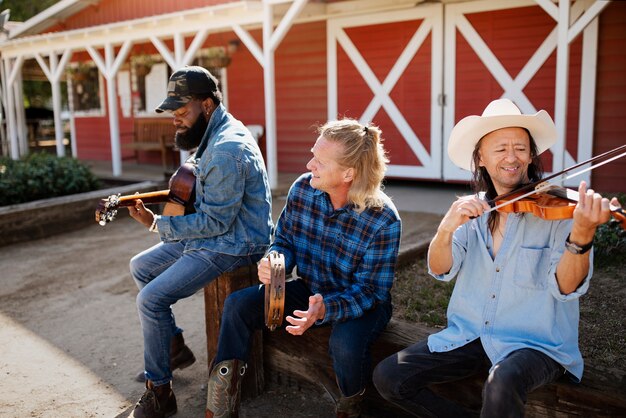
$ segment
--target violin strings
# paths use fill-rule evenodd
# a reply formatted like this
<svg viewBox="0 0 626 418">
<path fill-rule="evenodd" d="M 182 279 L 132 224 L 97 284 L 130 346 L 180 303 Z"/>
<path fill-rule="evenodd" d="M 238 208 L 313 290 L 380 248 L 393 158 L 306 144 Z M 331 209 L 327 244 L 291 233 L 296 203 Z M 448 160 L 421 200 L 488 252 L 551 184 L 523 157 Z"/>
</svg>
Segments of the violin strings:
<svg viewBox="0 0 626 418">
<path fill-rule="evenodd" d="M 524 194 L 510 200 L 504 203 L 499 204 L 482 213 L 486 214 L 520 200 L 524 198 L 543 191 L 555 186 L 556 185 L 545 180 L 534 189 Z M 555 181 L 556 184 L 560 184 L 565 181 L 585 173 L 622 157 L 626 155 L 626 151 L 620 154 L 601 162 L 561 178 Z M 561 173 L 562 176 L 565 173 Z M 597 156 L 596 158 L 601 157 Z"/>
</svg>

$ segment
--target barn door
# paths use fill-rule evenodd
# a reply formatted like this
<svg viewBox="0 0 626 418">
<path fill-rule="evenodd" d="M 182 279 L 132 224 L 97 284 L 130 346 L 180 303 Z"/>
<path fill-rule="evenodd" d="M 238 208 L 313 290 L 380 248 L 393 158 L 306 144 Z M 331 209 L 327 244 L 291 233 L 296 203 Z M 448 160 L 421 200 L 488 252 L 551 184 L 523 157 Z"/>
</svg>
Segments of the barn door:
<svg viewBox="0 0 626 418">
<path fill-rule="evenodd" d="M 558 6 L 550 2 L 537 2 L 529 0 L 511 0 L 507 1 L 481 1 L 447 4 L 445 10 L 445 69 L 444 80 L 446 103 L 444 110 L 443 136 L 444 140 L 443 165 L 444 180 L 468 180 L 469 173 L 458 168 L 447 158 L 447 141 L 454 124 L 466 115 L 479 114 L 491 100 L 503 97 L 511 98 L 524 113 L 534 113 L 543 108 L 556 120 L 559 133 L 558 143 L 542 156 L 546 172 L 557 171 L 591 157 L 595 98 L 595 77 L 597 38 L 597 19 L 593 19 L 581 36 L 572 36 L 570 25 L 591 9 L 596 8 L 593 1 L 581 0 L 559 6 L 569 8 L 570 22 L 564 22 L 566 41 L 562 42 L 566 56 L 565 61 L 557 62 L 557 45 L 559 41 L 559 19 L 562 15 Z M 571 180 L 572 185 L 589 178 L 588 174 Z"/>
<path fill-rule="evenodd" d="M 443 43 L 443 6 L 439 4 L 428 4 L 405 10 L 354 16 L 329 20 L 327 25 L 328 57 L 328 118 L 351 117 L 366 123 L 372 121 L 381 127 L 390 159 L 388 175 L 392 177 L 431 179 L 440 179 L 442 175 L 442 112 L 441 108 Z"/>
</svg>

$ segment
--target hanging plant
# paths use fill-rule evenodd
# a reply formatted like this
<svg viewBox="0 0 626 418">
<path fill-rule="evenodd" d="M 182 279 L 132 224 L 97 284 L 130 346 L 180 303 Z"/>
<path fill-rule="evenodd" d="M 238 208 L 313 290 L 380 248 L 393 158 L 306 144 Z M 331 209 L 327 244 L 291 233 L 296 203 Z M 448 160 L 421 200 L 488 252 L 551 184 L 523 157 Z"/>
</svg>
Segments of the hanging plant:
<svg viewBox="0 0 626 418">
<path fill-rule="evenodd" d="M 79 63 L 78 65 L 70 67 L 68 71 L 73 81 L 80 82 L 87 80 L 90 76 L 90 74 L 93 70 L 93 67 L 87 64 L 83 63 Z"/>
<path fill-rule="evenodd" d="M 227 53 L 225 47 L 212 47 L 207 49 L 202 52 L 198 59 L 200 65 L 206 68 L 223 68 L 228 66 L 231 61 L 231 57 Z"/>
<path fill-rule="evenodd" d="M 141 54 L 132 57 L 131 60 L 135 71 L 138 76 L 145 76 L 150 73 L 152 67 L 155 62 L 151 55 L 145 54 Z"/>
</svg>

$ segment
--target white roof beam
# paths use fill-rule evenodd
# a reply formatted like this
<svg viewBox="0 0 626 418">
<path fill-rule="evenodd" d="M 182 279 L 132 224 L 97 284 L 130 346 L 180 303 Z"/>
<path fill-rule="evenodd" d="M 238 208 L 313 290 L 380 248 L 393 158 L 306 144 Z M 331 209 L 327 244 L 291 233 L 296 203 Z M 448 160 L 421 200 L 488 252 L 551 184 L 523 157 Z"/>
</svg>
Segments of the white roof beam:
<svg viewBox="0 0 626 418">
<path fill-rule="evenodd" d="M 0 44 L 3 56 L 8 57 L 13 57 L 21 55 L 31 56 L 35 53 L 57 49 L 61 46 L 68 49 L 83 49 L 87 46 L 98 47 L 108 44 L 119 45 L 128 40 L 136 41 L 149 39 L 153 37 L 160 38 L 171 38 L 172 34 L 179 33 L 183 35 L 193 34 L 207 30 L 219 30 L 230 29 L 233 24 L 244 25 L 258 25 L 262 23 L 262 11 L 259 5 L 246 2 L 239 2 L 228 4 L 145 18 L 89 28 L 83 28 L 69 31 L 48 33 L 10 40 Z"/>
</svg>

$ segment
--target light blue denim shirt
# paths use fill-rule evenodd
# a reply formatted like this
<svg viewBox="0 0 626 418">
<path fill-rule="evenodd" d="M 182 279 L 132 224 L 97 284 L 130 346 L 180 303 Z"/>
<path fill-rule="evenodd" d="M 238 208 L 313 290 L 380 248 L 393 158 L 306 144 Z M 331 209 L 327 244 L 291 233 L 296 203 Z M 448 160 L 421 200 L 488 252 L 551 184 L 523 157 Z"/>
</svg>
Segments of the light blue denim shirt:
<svg viewBox="0 0 626 418">
<path fill-rule="evenodd" d="M 494 366 L 513 351 L 524 348 L 531 348 L 546 354 L 559 363 L 578 380 L 583 376 L 583 361 L 578 345 L 579 297 L 586 293 L 592 273 L 592 268 L 577 290 L 568 295 L 562 294 L 558 287 L 555 274 L 558 263 L 563 253 L 565 240 L 571 229 L 572 220 L 560 221 L 545 221 L 529 214 L 508 215 L 504 237 L 495 259 L 491 255 L 492 240 L 487 223 L 487 216 L 482 216 L 463 225 L 455 231 L 453 239 L 453 266 L 446 275 L 436 275 L 429 271 L 437 279 L 448 281 L 457 276 L 456 282 L 447 311 L 448 327 L 428 338 L 428 347 L 433 352 L 443 352 L 452 350 L 480 338 L 485 351 Z"/>
<path fill-rule="evenodd" d="M 158 230 L 162 241 L 185 241 L 185 251 L 203 249 L 230 255 L 249 255 L 265 253 L 269 246 L 273 225 L 271 215 L 271 192 L 263 158 L 258 145 L 244 125 L 227 112 L 221 103 L 212 114 L 208 126 L 198 150 L 192 157 L 197 167 L 193 170 L 196 177 L 195 213 L 184 216 L 162 216 L 157 219 Z"/>
</svg>

